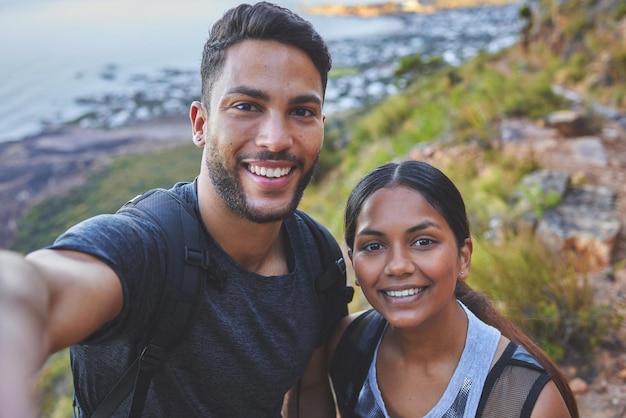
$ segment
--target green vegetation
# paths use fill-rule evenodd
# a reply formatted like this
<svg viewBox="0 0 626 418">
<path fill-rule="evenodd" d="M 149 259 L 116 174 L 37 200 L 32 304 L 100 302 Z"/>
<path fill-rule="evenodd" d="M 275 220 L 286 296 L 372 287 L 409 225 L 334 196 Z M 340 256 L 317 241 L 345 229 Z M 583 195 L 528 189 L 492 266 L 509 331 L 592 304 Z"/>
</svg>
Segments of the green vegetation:
<svg viewBox="0 0 626 418">
<path fill-rule="evenodd" d="M 73 386 L 72 377 L 70 372 L 69 349 L 65 349 L 54 354 L 50 357 L 37 381 L 37 385 L 40 389 L 39 393 L 40 405 L 42 406 L 43 416 L 47 418 L 65 418 L 71 415 L 73 400 Z"/>
<path fill-rule="evenodd" d="M 568 362 L 567 354 L 574 352 L 590 355 L 609 331 L 623 320 L 610 307 L 593 305 L 587 273 L 573 270 L 573 264 L 551 258 L 541 244 L 524 233 L 510 230 L 501 231 L 504 241 L 495 244 L 483 238 L 489 234 L 490 219 L 498 218 L 510 221 L 508 202 L 521 178 L 536 167 L 534 161 L 514 161 L 503 156 L 492 146 L 498 120 L 505 117 L 524 117 L 539 121 L 550 112 L 567 106 L 566 101 L 551 90 L 556 79 L 565 87 L 584 93 L 590 99 L 624 107 L 625 78 L 617 71 L 624 56 L 610 11 L 621 13 L 616 1 L 604 1 L 601 29 L 594 25 L 601 20 L 597 15 L 588 25 L 587 2 L 570 0 L 558 11 L 562 28 L 553 28 L 550 7 L 539 10 L 535 21 L 527 27 L 531 40 L 526 48 L 514 48 L 494 55 L 483 54 L 459 68 L 434 71 L 414 56 L 406 60 L 404 75 L 412 71 L 414 77 L 404 91 L 351 120 L 341 164 L 326 177 L 323 184 L 312 187 L 301 206 L 316 215 L 340 238 L 343 225 L 342 210 L 351 187 L 366 172 L 378 164 L 391 160 L 404 158 L 420 146 L 434 141 L 451 147 L 474 144 L 481 150 L 476 153 L 468 146 L 461 157 L 457 152 L 442 168 L 455 182 L 465 197 L 477 246 L 472 269 L 472 284 L 490 295 L 507 314 L 557 359 Z M 609 66 L 611 84 L 589 84 L 594 63 L 608 53 L 616 66 Z M 555 30 L 569 41 L 570 54 L 561 54 L 562 50 L 546 48 L 544 39 L 553 39 Z M 558 203 L 553 195 L 539 196 L 529 191 L 540 217 L 543 209 Z M 522 16 L 529 19 L 530 11 L 522 11 Z M 597 42 L 598 38 L 606 39 L 607 43 Z M 569 49 L 566 41 L 560 48 Z M 586 84 L 577 84 L 583 78 Z"/>
<path fill-rule="evenodd" d="M 573 263 L 552 257 L 532 234 L 508 232 L 506 242 L 498 244 L 479 238 L 474 240 L 474 252 L 471 278 L 473 286 L 483 291 L 492 297 L 498 307 L 504 311 L 511 320 L 520 326 L 549 354 L 555 359 L 567 362 L 568 358 L 566 354 L 572 354 L 572 350 L 583 356 L 589 356 L 611 329 L 619 326 L 623 318 L 607 305 L 594 305 L 592 301 L 592 289 L 587 275 L 574 270 Z"/>
<path fill-rule="evenodd" d="M 623 320 L 608 307 L 593 304 L 588 276 L 563 260 L 556 260 L 530 235 L 504 226 L 497 241 L 488 240 L 492 219 L 510 220 L 509 198 L 522 177 L 537 167 L 532 160 L 522 161 L 501 155 L 492 140 L 497 133 L 497 120 L 506 117 L 524 117 L 536 120 L 566 104 L 552 92 L 551 84 L 556 82 L 612 106 L 626 107 L 626 46 L 619 41 L 616 17 L 623 18 L 626 14 L 623 2 L 615 0 L 570 0 L 557 3 L 545 0 L 537 11 L 523 10 L 520 15 L 527 21 L 524 45 L 493 55 L 482 54 L 459 68 L 440 68 L 438 62 L 425 63 L 414 57 L 404 63 L 412 76 L 403 92 L 376 106 L 350 115 L 333 115 L 326 127 L 326 139 L 315 182 L 307 192 L 301 206 L 325 224 L 341 242 L 345 200 L 356 181 L 374 166 L 391 160 L 405 158 L 432 142 L 449 151 L 448 158 L 439 159 L 440 168 L 450 176 L 465 197 L 475 242 L 470 284 L 486 292 L 509 317 L 526 331 L 553 357 L 567 363 L 568 353 L 576 352 L 590 355 L 610 329 Z M 98 213 L 114 211 L 129 198 L 150 187 L 167 186 L 180 179 L 193 179 L 199 169 L 200 153 L 190 147 L 155 155 L 123 158 L 90 179 L 87 185 L 69 196 L 56 197 L 37 206 L 23 219 L 16 248 L 25 251 L 50 243 L 58 233 L 77 221 Z M 60 376 L 67 367 L 67 355 L 52 358 L 40 381 L 47 394 L 63 380 Z M 534 195 L 538 207 L 555 203 L 551 196 L 538 196 Z M 356 303 L 353 310 L 364 307 Z"/>
<path fill-rule="evenodd" d="M 174 181 L 193 180 L 197 174 L 200 166 L 201 152 L 196 146 L 189 145 L 158 154 L 125 157 L 117 159 L 107 168 L 91 175 L 85 186 L 72 191 L 69 195 L 51 197 L 29 211 L 22 219 L 13 249 L 24 252 L 50 245 L 59 234 L 76 223 L 89 217 L 103 213 L 112 213 L 131 198 L 149 189 L 157 187 L 171 187 Z"/>
</svg>

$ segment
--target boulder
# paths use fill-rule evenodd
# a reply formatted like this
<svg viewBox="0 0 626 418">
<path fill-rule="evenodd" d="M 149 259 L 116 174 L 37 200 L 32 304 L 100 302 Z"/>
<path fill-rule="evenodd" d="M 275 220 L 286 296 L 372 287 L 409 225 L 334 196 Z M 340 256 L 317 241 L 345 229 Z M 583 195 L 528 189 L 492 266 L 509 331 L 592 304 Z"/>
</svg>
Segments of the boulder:
<svg viewBox="0 0 626 418">
<path fill-rule="evenodd" d="M 537 226 L 536 234 L 549 250 L 564 257 L 571 261 L 577 270 L 590 272 L 597 272 L 605 269 L 610 266 L 613 253 L 621 227 L 621 223 L 615 202 L 616 194 L 610 188 L 586 185 L 570 188 L 558 205 L 545 211 Z"/>
<path fill-rule="evenodd" d="M 546 121 L 548 126 L 555 128 L 562 136 L 569 137 L 574 137 L 586 135 L 587 129 L 584 117 L 578 112 L 574 110 L 559 110 L 561 111 L 556 111 L 549 114 Z"/>
</svg>

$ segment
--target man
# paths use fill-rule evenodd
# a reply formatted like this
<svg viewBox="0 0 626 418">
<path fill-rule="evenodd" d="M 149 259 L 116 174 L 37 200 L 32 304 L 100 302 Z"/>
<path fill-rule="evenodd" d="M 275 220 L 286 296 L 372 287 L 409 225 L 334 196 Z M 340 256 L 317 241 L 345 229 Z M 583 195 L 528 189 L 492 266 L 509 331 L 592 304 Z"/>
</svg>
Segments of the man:
<svg viewBox="0 0 626 418">
<path fill-rule="evenodd" d="M 232 8 L 214 25 L 204 49 L 202 65 L 202 102 L 193 102 L 190 111 L 193 141 L 204 150 L 200 172 L 195 182 L 173 187 L 174 192 L 197 209 L 213 259 L 225 276 L 221 286 L 207 285 L 199 316 L 187 337 L 177 346 L 153 378 L 145 401 L 144 416 L 261 417 L 292 416 L 336 416 L 326 372 L 320 308 L 316 305 L 315 274 L 319 272 L 320 258 L 310 231 L 294 212 L 310 179 L 323 142 L 324 115 L 322 108 L 330 62 L 327 46 L 310 24 L 288 10 L 265 2 Z M 25 416 L 28 402 L 25 394 L 29 375 L 53 352 L 70 345 L 78 416 L 89 417 L 136 356 L 143 333 L 156 313 L 165 278 L 167 246 L 154 223 L 143 217 L 117 214 L 96 216 L 68 230 L 50 248 L 33 252 L 24 258 L 11 252 L 0 255 L 0 318 L 0 359 L 0 417 Z M 113 416 L 127 416 L 131 399 L 126 399 Z M 344 301 L 338 311 L 347 313 Z"/>
</svg>

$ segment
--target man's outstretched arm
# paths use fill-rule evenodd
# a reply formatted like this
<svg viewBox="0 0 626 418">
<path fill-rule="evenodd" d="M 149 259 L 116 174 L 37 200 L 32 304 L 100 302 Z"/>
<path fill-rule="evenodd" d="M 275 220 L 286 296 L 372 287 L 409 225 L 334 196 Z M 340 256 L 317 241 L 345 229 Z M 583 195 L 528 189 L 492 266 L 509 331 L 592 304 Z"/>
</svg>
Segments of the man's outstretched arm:
<svg viewBox="0 0 626 418">
<path fill-rule="evenodd" d="M 121 311 L 123 300 L 121 285 L 116 275 L 108 266 L 91 256 L 76 252 L 53 250 L 40 250 L 25 257 L 16 253 L 0 250 L 0 371 L 0 417 L 35 417 L 32 395 L 32 384 L 36 374 L 51 353 L 80 341 L 88 336 L 105 323 L 113 319 Z"/>
</svg>

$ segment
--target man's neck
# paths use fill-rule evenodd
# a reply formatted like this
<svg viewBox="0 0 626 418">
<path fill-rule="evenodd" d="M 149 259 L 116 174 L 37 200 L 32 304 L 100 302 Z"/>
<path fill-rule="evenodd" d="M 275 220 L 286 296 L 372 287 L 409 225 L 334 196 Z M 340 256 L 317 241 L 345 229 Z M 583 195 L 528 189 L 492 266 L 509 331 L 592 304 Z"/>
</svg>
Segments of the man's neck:
<svg viewBox="0 0 626 418">
<path fill-rule="evenodd" d="M 198 189 L 198 202 L 203 224 L 212 237 L 231 258 L 244 268 L 261 275 L 268 276 L 286 274 L 288 271 L 285 247 L 286 240 L 281 233 L 283 222 L 279 221 L 259 224 L 243 218 L 229 209 L 211 186 L 199 184 Z"/>
</svg>

